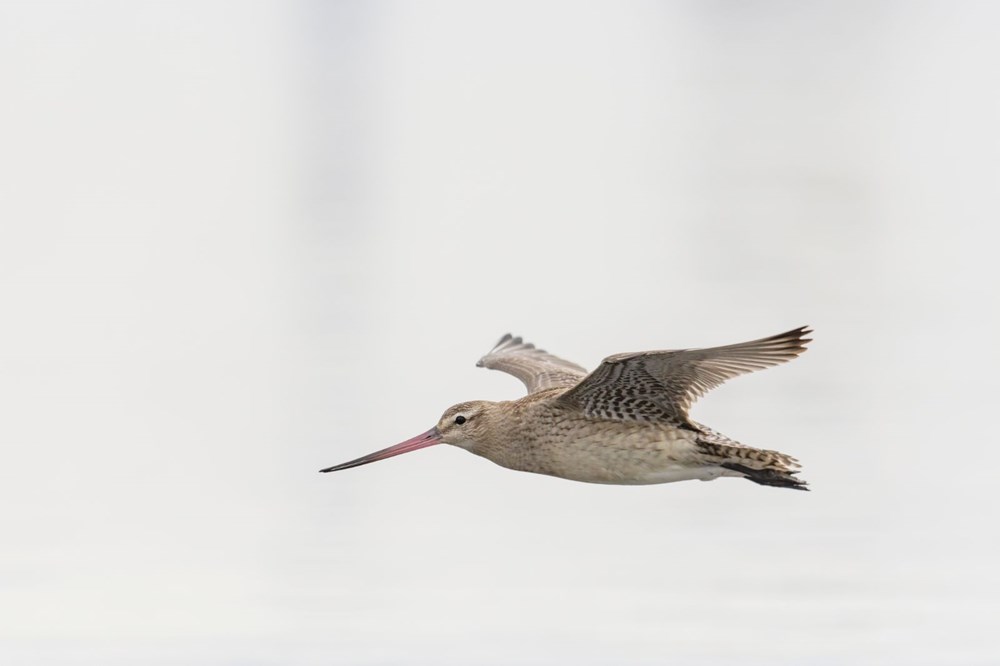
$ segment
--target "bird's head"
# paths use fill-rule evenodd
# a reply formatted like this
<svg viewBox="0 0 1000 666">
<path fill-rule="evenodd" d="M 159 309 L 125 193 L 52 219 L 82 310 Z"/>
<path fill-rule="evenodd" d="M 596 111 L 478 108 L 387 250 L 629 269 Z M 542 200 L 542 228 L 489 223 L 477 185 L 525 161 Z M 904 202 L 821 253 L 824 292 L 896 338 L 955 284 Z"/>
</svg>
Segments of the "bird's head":
<svg viewBox="0 0 1000 666">
<path fill-rule="evenodd" d="M 490 409 L 494 403 L 483 401 L 469 401 L 454 405 L 446 410 L 435 427 L 441 438 L 441 442 L 469 450 L 473 450 L 476 442 L 481 441 L 484 437 L 488 428 Z"/>
</svg>

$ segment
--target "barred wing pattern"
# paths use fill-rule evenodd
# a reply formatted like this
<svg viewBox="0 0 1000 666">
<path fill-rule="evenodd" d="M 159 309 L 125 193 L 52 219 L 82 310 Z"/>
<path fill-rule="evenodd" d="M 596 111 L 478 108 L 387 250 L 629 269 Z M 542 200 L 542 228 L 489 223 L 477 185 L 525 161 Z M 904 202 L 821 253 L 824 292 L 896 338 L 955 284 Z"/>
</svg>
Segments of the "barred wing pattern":
<svg viewBox="0 0 1000 666">
<path fill-rule="evenodd" d="M 552 388 L 574 386 L 587 375 L 587 371 L 580 366 L 550 354 L 508 333 L 504 335 L 492 350 L 477 362 L 477 366 L 502 371 L 514 376 L 523 382 L 527 388 L 529 394 Z"/>
<path fill-rule="evenodd" d="M 810 340 L 805 337 L 812 331 L 807 327 L 801 327 L 788 332 L 754 341 L 714 348 L 617 354 L 606 358 L 597 369 L 558 399 L 567 406 L 583 410 L 587 416 L 597 419 L 620 421 L 664 421 L 680 424 L 688 424 L 688 410 L 696 399 L 731 378 L 786 362 L 801 354 Z"/>
</svg>

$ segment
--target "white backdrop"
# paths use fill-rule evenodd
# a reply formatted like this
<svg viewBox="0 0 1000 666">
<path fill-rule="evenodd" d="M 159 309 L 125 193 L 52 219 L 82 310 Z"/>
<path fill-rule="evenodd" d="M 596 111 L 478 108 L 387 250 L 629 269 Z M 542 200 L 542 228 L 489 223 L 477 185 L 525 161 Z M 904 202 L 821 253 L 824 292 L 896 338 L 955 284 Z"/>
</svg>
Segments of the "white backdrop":
<svg viewBox="0 0 1000 666">
<path fill-rule="evenodd" d="M 998 364 L 996 236 L 1000 169 L 998 8 L 994 3 L 302 2 L 93 3 L 7 2 L 0 5 L 0 515 L 0 661 L 13 664 L 690 664 L 995 663 L 1000 657 L 996 435 L 990 429 Z M 448 446 L 333 475 L 315 471 L 425 431 L 454 401 L 517 397 L 517 380 L 474 368 L 474 361 L 508 330 L 591 368 L 610 352 L 732 343 L 803 325 L 817 329 L 811 351 L 788 366 L 734 381 L 695 406 L 694 417 L 746 443 L 799 456 L 814 492 L 796 493 L 731 479 L 647 487 L 603 487 L 511 472 Z"/>
</svg>

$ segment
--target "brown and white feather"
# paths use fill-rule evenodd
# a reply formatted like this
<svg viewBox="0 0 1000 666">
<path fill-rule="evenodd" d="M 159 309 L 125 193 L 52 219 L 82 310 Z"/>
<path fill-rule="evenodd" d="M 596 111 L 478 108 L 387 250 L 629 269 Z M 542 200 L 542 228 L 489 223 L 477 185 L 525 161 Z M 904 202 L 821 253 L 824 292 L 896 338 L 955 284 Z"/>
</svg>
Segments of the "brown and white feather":
<svg viewBox="0 0 1000 666">
<path fill-rule="evenodd" d="M 578 365 L 560 358 L 523 341 L 521 337 L 515 337 L 508 333 L 502 337 L 492 350 L 477 362 L 477 366 L 501 371 L 514 376 L 524 383 L 529 394 L 544 390 L 561 387 L 568 388 L 575 385 L 587 375 L 587 371 Z"/>
<path fill-rule="evenodd" d="M 795 358 L 805 350 L 810 330 L 805 326 L 788 332 L 748 342 L 711 348 L 658 351 L 619 354 L 607 357 L 597 369 L 558 399 L 566 406 L 578 408 L 591 418 L 621 421 L 688 423 L 688 410 L 696 399 L 727 380 L 740 375 L 780 364 Z"/>
</svg>

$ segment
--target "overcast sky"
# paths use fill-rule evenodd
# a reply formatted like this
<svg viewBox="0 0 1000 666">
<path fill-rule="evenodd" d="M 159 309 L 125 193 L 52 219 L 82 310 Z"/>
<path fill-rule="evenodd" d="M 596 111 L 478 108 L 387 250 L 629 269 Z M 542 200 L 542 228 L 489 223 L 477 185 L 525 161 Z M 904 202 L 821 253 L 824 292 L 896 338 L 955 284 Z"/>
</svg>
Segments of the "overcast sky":
<svg viewBox="0 0 1000 666">
<path fill-rule="evenodd" d="M 1000 654 L 993 624 L 1000 613 L 997 454 L 990 428 L 998 360 L 996 229 L 1000 167 L 999 9 L 994 3 L 582 2 L 267 2 L 93 3 L 7 2 L 0 9 L 0 412 L 0 661 L 21 664 L 253 664 L 992 663 Z M 796 493 L 731 479 L 641 487 L 595 486 L 512 472 L 448 446 L 329 476 L 315 471 L 422 433 L 452 402 L 519 397 L 521 384 L 473 364 L 507 330 L 590 368 L 613 352 L 727 344 L 804 325 L 817 330 L 811 350 L 795 363 L 728 383 L 695 405 L 693 417 L 745 443 L 798 456 L 814 492 Z"/>
</svg>

